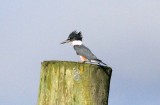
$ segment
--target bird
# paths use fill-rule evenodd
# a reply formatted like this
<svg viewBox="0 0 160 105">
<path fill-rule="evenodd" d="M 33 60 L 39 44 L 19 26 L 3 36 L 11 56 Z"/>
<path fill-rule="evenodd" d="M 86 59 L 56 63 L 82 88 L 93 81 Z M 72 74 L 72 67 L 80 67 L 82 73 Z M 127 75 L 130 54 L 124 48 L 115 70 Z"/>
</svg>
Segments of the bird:
<svg viewBox="0 0 160 105">
<path fill-rule="evenodd" d="M 74 51 L 75 49 L 77 55 L 79 55 L 82 63 L 88 62 L 91 63 L 95 63 L 99 65 L 108 65 L 106 64 L 99 59 L 92 53 L 90 49 L 85 46 L 82 42 L 82 37 L 83 39 L 81 31 L 80 32 L 74 31 L 72 32 L 71 32 L 66 40 L 60 43 L 60 44 L 71 43 L 72 46 L 73 44 Z"/>
</svg>

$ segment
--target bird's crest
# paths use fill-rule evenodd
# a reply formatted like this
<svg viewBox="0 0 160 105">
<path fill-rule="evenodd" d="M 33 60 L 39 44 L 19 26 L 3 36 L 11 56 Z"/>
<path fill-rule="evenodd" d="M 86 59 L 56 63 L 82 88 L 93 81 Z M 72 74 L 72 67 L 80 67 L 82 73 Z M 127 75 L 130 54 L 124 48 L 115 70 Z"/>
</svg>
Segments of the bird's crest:
<svg viewBox="0 0 160 105">
<path fill-rule="evenodd" d="M 81 32 L 74 31 L 70 33 L 68 39 L 71 40 L 82 40 L 82 36 Z"/>
</svg>

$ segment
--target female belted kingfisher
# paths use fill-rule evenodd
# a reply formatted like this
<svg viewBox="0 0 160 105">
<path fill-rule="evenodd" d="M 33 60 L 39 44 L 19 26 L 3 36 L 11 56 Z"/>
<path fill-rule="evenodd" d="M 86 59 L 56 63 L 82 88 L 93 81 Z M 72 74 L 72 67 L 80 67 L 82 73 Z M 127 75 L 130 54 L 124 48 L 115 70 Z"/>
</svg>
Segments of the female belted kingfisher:
<svg viewBox="0 0 160 105">
<path fill-rule="evenodd" d="M 83 63 L 84 62 L 89 61 L 91 63 L 96 63 L 105 65 L 107 65 L 100 60 L 98 59 L 97 58 L 87 47 L 82 44 L 82 36 L 81 32 L 77 33 L 76 31 L 72 31 L 74 32 L 70 33 L 68 39 L 62 42 L 61 44 L 67 43 L 71 43 L 73 45 L 75 52 L 76 50 L 77 55 L 79 55 Z"/>
</svg>

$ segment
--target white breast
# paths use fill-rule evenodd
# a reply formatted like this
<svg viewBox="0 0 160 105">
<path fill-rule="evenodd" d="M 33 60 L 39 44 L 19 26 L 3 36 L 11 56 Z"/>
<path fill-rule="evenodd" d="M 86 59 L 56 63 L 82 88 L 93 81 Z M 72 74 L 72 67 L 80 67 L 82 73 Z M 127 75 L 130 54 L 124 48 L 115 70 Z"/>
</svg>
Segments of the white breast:
<svg viewBox="0 0 160 105">
<path fill-rule="evenodd" d="M 74 40 L 76 41 L 72 41 L 71 43 L 73 46 L 76 45 L 82 45 L 82 41 Z"/>
</svg>

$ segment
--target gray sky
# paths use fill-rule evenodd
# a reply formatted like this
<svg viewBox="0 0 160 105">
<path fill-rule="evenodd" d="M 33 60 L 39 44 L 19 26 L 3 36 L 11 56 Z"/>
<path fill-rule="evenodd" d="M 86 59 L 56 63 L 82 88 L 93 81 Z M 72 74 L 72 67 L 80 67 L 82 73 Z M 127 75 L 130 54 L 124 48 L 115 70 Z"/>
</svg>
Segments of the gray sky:
<svg viewBox="0 0 160 105">
<path fill-rule="evenodd" d="M 70 32 L 74 30 L 82 31 L 85 45 L 91 49 L 98 58 L 103 60 L 106 63 L 113 68 L 113 74 L 111 82 L 111 87 L 109 101 L 109 105 L 159 105 L 160 103 L 159 96 L 160 98 L 160 71 L 159 67 L 160 63 L 160 1 L 156 0 L 82 0 L 78 1 L 72 0 L 17 0 L 1 0 L 0 3 L 0 78 L 0 105 L 36 105 L 37 101 L 40 75 L 41 62 L 45 60 L 64 60 L 79 61 L 79 57 L 75 53 L 73 49 L 70 45 L 60 45 L 59 43 L 67 38 Z"/>
</svg>

